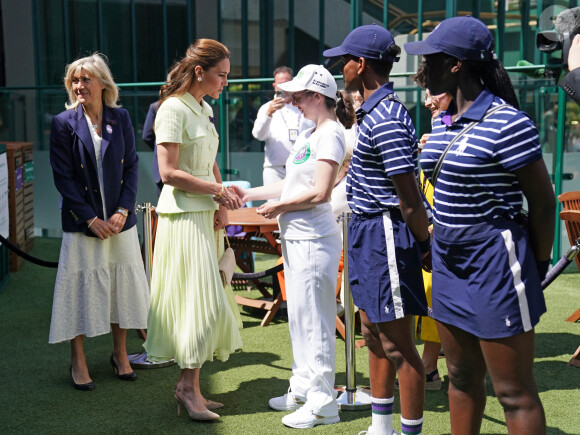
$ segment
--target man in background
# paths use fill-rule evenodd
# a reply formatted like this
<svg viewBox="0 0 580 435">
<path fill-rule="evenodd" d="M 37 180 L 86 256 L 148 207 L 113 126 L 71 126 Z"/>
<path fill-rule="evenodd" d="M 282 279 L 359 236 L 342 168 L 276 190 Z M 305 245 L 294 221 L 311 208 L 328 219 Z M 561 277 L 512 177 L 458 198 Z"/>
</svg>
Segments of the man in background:
<svg viewBox="0 0 580 435">
<path fill-rule="evenodd" d="M 275 93 L 274 99 L 262 105 L 258 112 L 252 131 L 253 136 L 258 140 L 265 141 L 265 157 L 263 169 L 263 184 L 267 185 L 284 179 L 286 174 L 285 164 L 293 145 L 301 131 L 314 126 L 312 122 L 305 119 L 301 112 L 291 104 L 291 96 L 286 94 L 279 88 L 279 84 L 292 80 L 293 72 L 291 68 L 284 66 L 280 66 L 273 71 L 274 81 L 273 86 Z"/>
<path fill-rule="evenodd" d="M 157 196 L 159 196 L 163 187 L 158 167 L 157 152 L 157 148 L 154 129 L 154 123 L 158 107 L 159 101 L 150 104 L 146 119 L 143 126 L 142 139 L 153 151 L 153 156 L 152 169 L 153 177 L 157 187 Z"/>
</svg>

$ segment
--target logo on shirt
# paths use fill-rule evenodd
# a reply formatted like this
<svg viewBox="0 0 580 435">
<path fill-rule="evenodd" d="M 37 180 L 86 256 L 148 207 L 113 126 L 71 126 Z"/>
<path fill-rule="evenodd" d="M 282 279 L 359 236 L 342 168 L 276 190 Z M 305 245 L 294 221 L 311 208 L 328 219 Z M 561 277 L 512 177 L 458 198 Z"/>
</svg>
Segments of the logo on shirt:
<svg viewBox="0 0 580 435">
<path fill-rule="evenodd" d="M 293 163 L 296 164 L 301 164 L 305 162 L 309 159 L 311 151 L 310 150 L 310 144 L 309 142 L 300 148 L 296 154 L 293 159 Z"/>
<path fill-rule="evenodd" d="M 455 151 L 455 155 L 459 156 L 463 156 L 466 148 L 467 148 L 468 144 L 468 135 L 467 135 L 463 137 L 463 138 L 459 143 L 457 148 Z"/>
</svg>

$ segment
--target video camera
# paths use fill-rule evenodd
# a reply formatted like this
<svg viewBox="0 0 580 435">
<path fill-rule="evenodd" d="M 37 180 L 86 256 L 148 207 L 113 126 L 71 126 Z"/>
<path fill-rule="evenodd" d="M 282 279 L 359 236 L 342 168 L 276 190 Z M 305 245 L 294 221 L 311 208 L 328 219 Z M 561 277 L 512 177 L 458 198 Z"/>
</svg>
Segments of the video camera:
<svg viewBox="0 0 580 435">
<path fill-rule="evenodd" d="M 548 30 L 538 33 L 536 40 L 536 45 L 539 51 L 549 53 L 562 49 L 562 57 L 561 62 L 566 68 L 568 63 L 568 55 L 572 41 L 575 35 L 580 33 L 580 7 L 567 9 L 557 14 L 554 25 L 555 30 Z"/>
</svg>

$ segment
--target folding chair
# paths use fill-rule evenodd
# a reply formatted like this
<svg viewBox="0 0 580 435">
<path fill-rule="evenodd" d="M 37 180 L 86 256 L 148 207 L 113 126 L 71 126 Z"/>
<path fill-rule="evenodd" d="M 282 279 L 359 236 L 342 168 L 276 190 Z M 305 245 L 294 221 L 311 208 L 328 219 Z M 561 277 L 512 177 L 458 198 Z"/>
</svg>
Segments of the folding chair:
<svg viewBox="0 0 580 435">
<path fill-rule="evenodd" d="M 565 223 L 569 239 L 571 245 L 573 245 L 578 238 L 580 238 L 580 191 L 574 191 L 561 194 L 558 197 L 563 209 L 560 213 L 560 217 Z M 569 362 L 569 365 L 580 368 L 580 345 Z M 569 322 L 577 322 L 580 318 L 580 308 L 579 308 L 565 320 Z M 575 260 L 579 271 L 580 271 L 580 256 L 576 256 Z"/>
</svg>

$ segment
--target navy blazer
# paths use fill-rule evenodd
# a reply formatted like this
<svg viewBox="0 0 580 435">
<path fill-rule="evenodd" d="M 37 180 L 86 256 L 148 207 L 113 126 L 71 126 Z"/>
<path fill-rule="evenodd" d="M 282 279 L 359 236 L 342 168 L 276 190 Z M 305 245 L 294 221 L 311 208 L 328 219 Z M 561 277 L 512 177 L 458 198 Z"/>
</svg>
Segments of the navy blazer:
<svg viewBox="0 0 580 435">
<path fill-rule="evenodd" d="M 63 232 L 82 232 L 90 236 L 95 236 L 88 228 L 86 221 L 96 216 L 104 220 L 103 208 L 98 179 L 95 151 L 89 127 L 80 104 L 74 109 L 67 110 L 53 117 L 50 138 L 50 162 L 56 187 L 62 197 L 61 214 Z M 129 213 L 123 232 L 136 224 L 135 207 L 138 183 L 138 161 L 133 130 L 128 112 L 122 108 L 115 109 L 105 106 L 103 112 L 101 157 L 103 169 L 105 206 L 108 217 L 113 215 L 118 207 L 126 208 Z"/>
<path fill-rule="evenodd" d="M 152 166 L 153 174 L 153 178 L 156 184 L 161 183 L 161 177 L 159 171 L 158 164 L 157 151 L 157 147 L 154 129 L 154 123 L 158 108 L 159 101 L 150 104 L 146 118 L 144 122 L 142 135 L 142 139 L 153 151 L 153 161 Z"/>
</svg>

